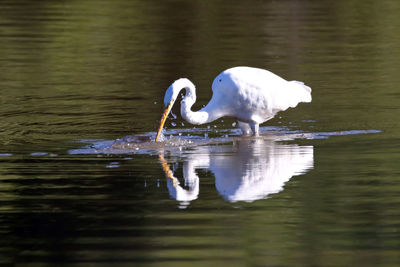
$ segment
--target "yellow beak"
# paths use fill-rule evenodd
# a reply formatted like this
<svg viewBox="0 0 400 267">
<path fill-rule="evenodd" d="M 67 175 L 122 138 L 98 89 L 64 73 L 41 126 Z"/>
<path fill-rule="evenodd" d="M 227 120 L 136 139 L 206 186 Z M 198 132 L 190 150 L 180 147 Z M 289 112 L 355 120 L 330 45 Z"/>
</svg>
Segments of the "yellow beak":
<svg viewBox="0 0 400 267">
<path fill-rule="evenodd" d="M 179 183 L 178 179 L 173 176 L 173 173 L 170 168 L 167 162 L 164 158 L 162 154 L 159 154 L 159 159 L 162 165 L 162 168 L 165 174 L 165 176 L 168 180 L 168 178 L 172 180 L 172 183 L 174 187 L 178 187 L 176 186 L 180 184 Z"/>
<path fill-rule="evenodd" d="M 163 116 L 162 114 L 161 120 L 158 131 L 156 136 L 155 141 L 158 142 L 159 137 L 161 133 L 166 120 L 171 109 L 173 105 L 174 101 L 174 99 L 172 99 L 167 107 L 164 111 Z"/>
</svg>

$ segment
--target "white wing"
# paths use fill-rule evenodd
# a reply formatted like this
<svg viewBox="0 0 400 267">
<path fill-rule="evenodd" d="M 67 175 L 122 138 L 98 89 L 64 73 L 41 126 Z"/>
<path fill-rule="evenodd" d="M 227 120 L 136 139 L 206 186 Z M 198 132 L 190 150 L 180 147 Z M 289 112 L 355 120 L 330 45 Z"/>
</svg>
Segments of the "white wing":
<svg viewBox="0 0 400 267">
<path fill-rule="evenodd" d="M 287 81 L 271 72 L 262 69 L 247 67 L 234 67 L 223 72 L 215 78 L 212 88 L 213 90 L 213 97 L 212 102 L 215 109 L 216 107 L 227 115 L 233 116 L 243 121 L 255 121 L 261 123 L 273 117 L 277 112 L 285 110 L 290 107 L 294 107 L 300 102 L 311 102 L 311 88 L 298 81 Z"/>
</svg>

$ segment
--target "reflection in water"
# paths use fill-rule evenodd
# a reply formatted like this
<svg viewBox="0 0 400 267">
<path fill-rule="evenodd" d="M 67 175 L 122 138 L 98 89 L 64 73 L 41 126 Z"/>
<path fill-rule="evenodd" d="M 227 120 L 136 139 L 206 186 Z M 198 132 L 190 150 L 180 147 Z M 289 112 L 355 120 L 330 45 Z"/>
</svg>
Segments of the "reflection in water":
<svg viewBox="0 0 400 267">
<path fill-rule="evenodd" d="M 169 129 L 167 133 L 169 138 L 162 142 L 154 142 L 155 132 L 139 135 L 133 135 L 115 140 L 101 140 L 97 141 L 83 140 L 81 141 L 91 143 L 82 148 L 69 150 L 69 154 L 141 154 L 158 155 L 167 179 L 167 187 L 171 197 L 181 202 L 181 205 L 185 205 L 198 198 L 199 192 L 199 179 L 195 169 L 204 169 L 211 170 L 215 177 L 215 184 L 218 191 L 225 199 L 232 202 L 239 201 L 252 201 L 268 197 L 271 194 L 280 192 L 286 182 L 290 180 L 292 176 L 303 174 L 313 168 L 313 146 L 300 146 L 296 144 L 285 144 L 281 142 L 303 139 L 324 139 L 334 136 L 356 135 L 381 133 L 382 131 L 373 129 L 367 130 L 354 130 L 327 132 L 309 132 L 291 131 L 285 128 L 273 127 L 262 127 L 262 135 L 257 138 L 247 138 L 239 137 L 236 130 L 219 130 L 220 136 L 210 138 L 201 136 L 210 129 L 198 129 L 194 128 L 184 129 Z M 183 162 L 183 175 L 184 185 L 180 184 L 178 179 L 168 165 L 167 160 L 163 157 L 165 153 Z M 115 168 L 120 166 L 111 163 L 107 168 Z M 187 135 L 181 136 L 182 131 Z"/>
<path fill-rule="evenodd" d="M 174 175 L 163 156 L 160 153 L 159 158 L 161 162 L 163 170 L 167 179 L 167 184 L 168 190 L 171 196 L 172 197 L 177 200 L 183 202 L 191 201 L 197 199 L 199 191 L 199 180 L 198 176 L 194 173 L 194 168 L 188 168 L 189 164 L 184 164 L 183 171 L 185 179 L 185 185 L 189 189 L 184 189 L 179 183 L 179 181 Z"/>
<path fill-rule="evenodd" d="M 244 138 L 236 140 L 233 145 L 211 146 L 198 146 L 183 158 L 183 176 L 185 183 L 185 189 L 181 186 L 161 154 L 159 157 L 168 181 L 167 183 L 170 196 L 179 201 L 191 201 L 197 198 L 199 191 L 199 178 L 195 170 L 198 169 L 208 169 L 212 171 L 215 177 L 215 184 L 218 191 L 225 199 L 231 202 L 242 201 L 252 201 L 268 197 L 271 194 L 280 192 L 286 182 L 290 180 L 292 176 L 303 174 L 313 168 L 313 146 L 301 146 L 294 144 L 282 144 L 273 140 L 259 138 L 255 139 Z"/>
</svg>

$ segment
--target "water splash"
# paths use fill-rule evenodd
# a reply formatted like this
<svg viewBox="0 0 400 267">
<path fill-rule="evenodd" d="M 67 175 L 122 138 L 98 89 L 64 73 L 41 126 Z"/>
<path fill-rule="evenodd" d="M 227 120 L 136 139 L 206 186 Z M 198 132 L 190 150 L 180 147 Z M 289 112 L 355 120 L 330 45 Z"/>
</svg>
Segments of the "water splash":
<svg viewBox="0 0 400 267">
<path fill-rule="evenodd" d="M 160 142 L 154 142 L 155 138 L 155 132 L 151 132 L 140 135 L 134 135 L 126 136 L 120 139 L 112 140 L 78 140 L 80 142 L 89 144 L 82 148 L 69 150 L 69 154 L 146 154 L 155 155 L 166 151 L 179 153 L 183 148 L 187 148 L 205 145 L 216 145 L 235 141 L 235 139 L 249 138 L 279 141 L 286 141 L 298 139 L 326 139 L 335 136 L 369 134 L 375 134 L 383 131 L 377 130 L 353 130 L 329 132 L 303 132 L 283 127 L 275 127 L 269 126 L 260 128 L 261 133 L 260 137 L 241 137 L 241 129 L 220 129 L 218 131 L 207 126 L 207 128 L 171 129 L 166 130 L 160 137 Z"/>
<path fill-rule="evenodd" d="M 173 119 L 177 119 L 177 115 L 175 115 L 172 111 L 171 109 L 170 114 L 173 118 Z"/>
</svg>

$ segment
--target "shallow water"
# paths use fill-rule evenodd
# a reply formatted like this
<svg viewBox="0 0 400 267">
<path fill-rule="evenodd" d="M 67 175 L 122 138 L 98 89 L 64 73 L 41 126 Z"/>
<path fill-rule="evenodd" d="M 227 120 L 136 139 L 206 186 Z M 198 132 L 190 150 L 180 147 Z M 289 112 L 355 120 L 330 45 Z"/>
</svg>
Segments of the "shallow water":
<svg viewBox="0 0 400 267">
<path fill-rule="evenodd" d="M 400 164 L 399 104 L 400 80 L 400 4 L 396 1 L 242 1 L 240 5 L 225 1 L 117 1 L 92 2 L 28 1 L 1 1 L 0 6 L 0 230 L 1 235 L 0 264 L 55 265 L 59 263 L 109 265 L 113 263 L 172 266 L 233 264 L 237 266 L 262 265 L 344 266 L 349 265 L 398 266 L 400 262 Z M 303 81 L 312 88 L 313 101 L 281 113 L 262 127 L 260 138 L 241 137 L 233 119 L 226 118 L 207 125 L 193 127 L 177 116 L 168 120 L 163 143 L 152 143 L 162 110 L 163 94 L 172 81 L 180 77 L 190 78 L 198 88 L 197 110 L 211 98 L 210 84 L 221 70 L 238 65 L 245 65 L 266 68 L 287 79 Z M 172 111 L 179 115 L 179 104 Z"/>
</svg>

